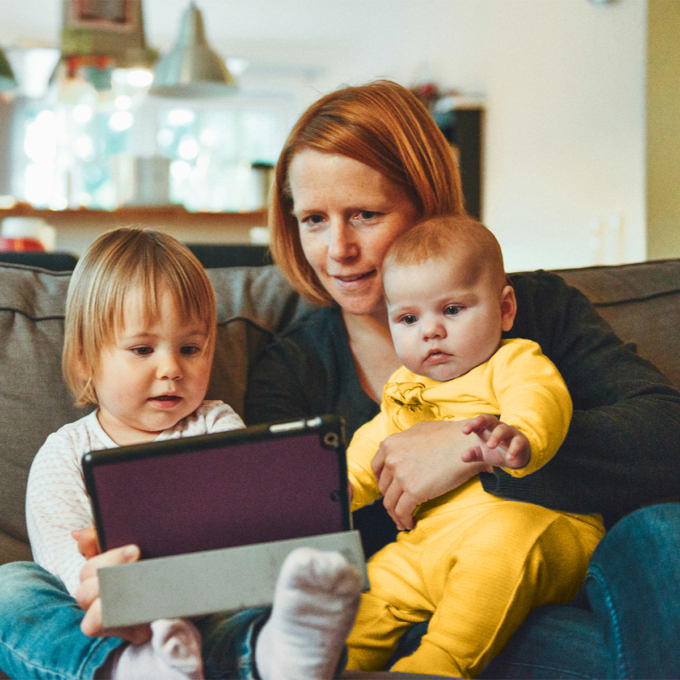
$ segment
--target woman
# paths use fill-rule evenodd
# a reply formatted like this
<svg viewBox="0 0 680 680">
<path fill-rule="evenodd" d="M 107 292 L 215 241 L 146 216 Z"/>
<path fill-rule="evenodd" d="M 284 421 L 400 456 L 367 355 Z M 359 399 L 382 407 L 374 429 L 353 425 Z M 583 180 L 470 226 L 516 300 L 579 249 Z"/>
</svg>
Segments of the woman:
<svg viewBox="0 0 680 680">
<path fill-rule="evenodd" d="M 346 418 L 348 439 L 358 427 L 379 412 L 378 401 L 387 378 L 399 365 L 390 337 L 380 281 L 380 262 L 393 239 L 420 218 L 464 211 L 458 173 L 446 141 L 422 105 L 406 89 L 385 81 L 328 94 L 309 108 L 292 131 L 278 162 L 270 218 L 273 257 L 299 292 L 309 300 L 327 306 L 266 350 L 250 374 L 246 408 L 246 423 L 335 412 Z M 511 336 L 536 340 L 562 373 L 573 397 L 575 411 L 569 434 L 555 459 L 536 474 L 518 480 L 496 469 L 492 474 L 460 461 L 459 452 L 468 446 L 458 423 L 424 422 L 385 440 L 372 464 L 388 511 L 399 529 L 412 528 L 414 506 L 455 488 L 479 472 L 486 492 L 573 512 L 602 514 L 608 527 L 634 509 L 678 493 L 677 441 L 680 430 L 680 396 L 657 370 L 621 342 L 582 295 L 554 275 L 539 272 L 511 277 L 518 300 L 518 315 Z M 606 627 L 615 621 L 616 608 L 594 614 L 586 609 L 598 599 L 592 584 L 580 605 L 537 610 L 523 626 L 505 654 L 490 664 L 496 674 L 511 673 L 516 664 L 534 666 L 539 678 L 563 670 L 594 677 L 638 672 L 617 657 L 620 630 Z M 653 590 L 654 574 L 645 575 L 635 552 L 624 555 L 642 592 Z M 630 524 L 604 540 L 591 564 L 595 565 Z M 664 506 L 664 522 L 677 527 L 678 506 Z M 644 677 L 662 677 L 669 667 L 639 667 Z M 553 623 L 563 632 L 551 642 L 533 635 L 534 631 L 549 635 Z M 636 533 L 645 533 L 646 522 L 656 509 L 635 520 Z M 639 627 L 647 619 L 632 612 L 625 623 Z M 383 530 L 379 526 L 367 551 L 373 551 Z M 661 527 L 654 539 L 660 543 L 666 535 Z M 610 574 L 606 564 L 598 566 L 598 574 Z M 666 662 L 679 666 L 677 652 Z M 607 575 L 595 581 L 608 587 Z M 619 564 L 618 577 L 628 572 Z"/>
</svg>

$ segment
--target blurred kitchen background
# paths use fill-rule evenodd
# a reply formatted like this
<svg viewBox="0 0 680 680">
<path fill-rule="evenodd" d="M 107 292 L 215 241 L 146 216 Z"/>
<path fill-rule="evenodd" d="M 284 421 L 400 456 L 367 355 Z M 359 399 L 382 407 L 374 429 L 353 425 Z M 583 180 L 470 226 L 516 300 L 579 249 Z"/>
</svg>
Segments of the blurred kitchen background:
<svg viewBox="0 0 680 680">
<path fill-rule="evenodd" d="M 427 104 L 459 156 L 468 206 L 499 236 L 509 270 L 574 267 L 680 256 L 680 31 L 680 0 L 197 0 L 0 0 L 0 98 L 0 217 L 5 248 L 33 240 L 45 248 L 79 254 L 103 230 L 121 224 L 146 224 L 163 228 L 187 242 L 210 244 L 265 244 L 266 198 L 272 170 L 287 134 L 300 113 L 318 97 L 338 87 L 386 77 L 415 89 Z M 201 19 L 207 42 L 226 73 L 221 84 L 174 83 L 173 60 L 181 47 L 195 49 L 201 38 Z"/>
</svg>

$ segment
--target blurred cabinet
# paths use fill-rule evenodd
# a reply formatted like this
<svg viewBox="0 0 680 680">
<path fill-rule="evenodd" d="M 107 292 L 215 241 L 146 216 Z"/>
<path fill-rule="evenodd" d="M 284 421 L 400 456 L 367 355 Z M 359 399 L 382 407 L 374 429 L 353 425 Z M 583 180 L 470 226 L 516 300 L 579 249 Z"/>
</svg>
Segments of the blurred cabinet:
<svg viewBox="0 0 680 680">
<path fill-rule="evenodd" d="M 483 132 L 484 110 L 481 105 L 457 104 L 454 98 L 443 98 L 435 107 L 433 116 L 437 124 L 454 149 L 458 161 L 466 207 L 468 214 L 478 219 L 482 219 L 483 213 Z M 447 105 L 446 99 L 454 99 L 451 103 Z"/>
</svg>

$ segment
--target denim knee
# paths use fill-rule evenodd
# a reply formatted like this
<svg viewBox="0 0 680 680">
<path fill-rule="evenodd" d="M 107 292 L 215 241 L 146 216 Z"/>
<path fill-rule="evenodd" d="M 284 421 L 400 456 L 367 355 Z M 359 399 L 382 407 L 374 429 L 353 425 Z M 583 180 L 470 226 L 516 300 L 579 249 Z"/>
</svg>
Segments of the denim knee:
<svg viewBox="0 0 680 680">
<path fill-rule="evenodd" d="M 614 677 L 643 677 L 648 678 L 675 677 L 680 666 L 680 647 L 676 644 L 680 636 L 680 518 L 680 503 L 650 506 L 637 511 L 619 521 L 603 539 L 593 555 L 585 585 L 591 607 L 603 623 L 615 663 Z"/>
<path fill-rule="evenodd" d="M 125 642 L 113 637 L 88 637 L 81 632 L 80 626 L 84 613 L 59 579 L 33 562 L 15 562 L 0 566 L 0 669 L 10 677 L 25 680 L 91 680 L 113 651 Z"/>
<path fill-rule="evenodd" d="M 653 571 L 666 570 L 672 566 L 680 564 L 680 551 L 678 547 L 678 536 L 680 536 L 680 503 L 668 503 L 645 507 L 626 516 L 614 525 L 597 547 L 591 561 L 591 568 L 603 566 L 610 571 L 615 564 L 617 569 L 628 567 L 649 569 Z"/>
</svg>

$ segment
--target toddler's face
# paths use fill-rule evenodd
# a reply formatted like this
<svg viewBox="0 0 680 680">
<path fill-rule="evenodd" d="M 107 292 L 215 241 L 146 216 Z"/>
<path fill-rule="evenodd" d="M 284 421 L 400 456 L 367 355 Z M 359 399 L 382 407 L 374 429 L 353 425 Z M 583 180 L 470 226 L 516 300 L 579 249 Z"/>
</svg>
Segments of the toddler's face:
<svg viewBox="0 0 680 680">
<path fill-rule="evenodd" d="M 200 405 L 206 394 L 210 375 L 211 361 L 207 347 L 208 335 L 206 325 L 195 319 L 186 319 L 180 314 L 170 293 L 166 291 L 160 296 L 159 316 L 146 324 L 141 305 L 141 294 L 132 292 L 125 297 L 124 324 L 113 343 L 103 351 L 94 384 L 99 402 L 99 420 L 106 433 L 119 445 L 152 441 L 162 432 L 193 412 Z"/>
<path fill-rule="evenodd" d="M 513 289 L 509 286 L 499 289 L 497 278 L 485 272 L 473 275 L 464 262 L 451 262 L 438 257 L 417 265 L 394 266 L 385 273 L 383 280 L 388 307 L 390 327 L 397 354 L 404 365 L 414 373 L 440 381 L 447 381 L 460 376 L 488 360 L 499 348 L 502 330 L 509 330 L 513 324 L 516 307 Z"/>
</svg>

